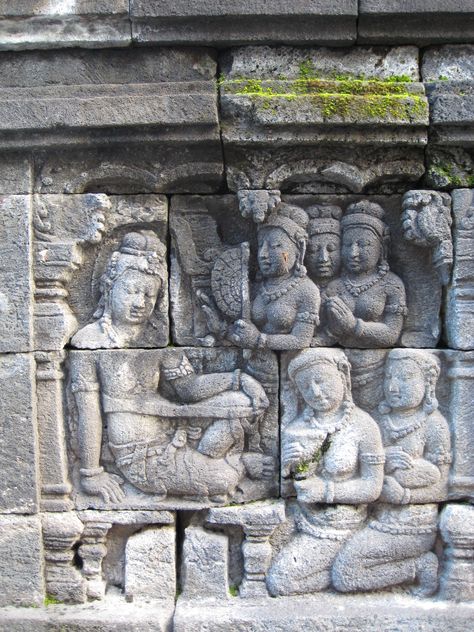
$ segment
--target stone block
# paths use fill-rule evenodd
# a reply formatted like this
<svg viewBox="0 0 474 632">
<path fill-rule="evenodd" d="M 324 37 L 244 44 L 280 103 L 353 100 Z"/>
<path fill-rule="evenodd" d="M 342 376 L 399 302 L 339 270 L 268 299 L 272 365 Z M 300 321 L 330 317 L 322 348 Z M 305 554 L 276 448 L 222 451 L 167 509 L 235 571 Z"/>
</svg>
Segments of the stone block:
<svg viewBox="0 0 474 632">
<path fill-rule="evenodd" d="M 128 16 L 128 0 L 81 0 L 70 2 L 55 0 L 46 3 L 40 0 L 23 0 L 12 2 L 4 0 L 0 3 L 0 50 L 11 50 L 72 47 L 96 48 L 126 46 L 131 43 L 130 27 Z"/>
<path fill-rule="evenodd" d="M 237 196 L 176 196 L 171 200 L 170 227 L 172 235 L 171 258 L 171 293 L 173 338 L 179 344 L 215 345 L 229 343 L 249 348 L 269 348 L 275 350 L 303 348 L 311 344 L 329 346 L 337 339 L 340 344 L 357 348 L 395 345 L 399 339 L 404 347 L 434 347 L 440 336 L 441 289 L 450 265 L 449 197 L 422 195 L 415 204 L 413 192 L 409 192 L 404 204 L 412 204 L 429 215 L 428 205 L 443 218 L 443 233 L 447 259 L 408 235 L 409 223 L 401 217 L 402 201 L 398 196 L 317 196 L 295 195 L 283 196 L 283 201 L 263 222 L 255 223 L 248 216 L 240 217 Z M 354 226 L 372 212 L 378 212 L 377 227 L 392 241 L 385 254 L 387 265 L 374 289 L 366 288 L 359 303 L 368 300 L 372 293 L 379 295 L 380 288 L 394 285 L 393 306 L 375 318 L 365 316 L 355 304 L 354 297 L 340 279 L 345 275 L 340 255 L 341 233 L 352 234 L 349 225 Z M 303 252 L 294 242 L 288 245 L 292 252 L 291 281 L 281 288 L 281 296 L 267 294 L 266 264 L 258 258 L 265 249 L 264 234 L 276 234 L 285 214 L 293 218 L 284 230 L 289 237 L 300 229 L 306 249 L 304 262 L 308 272 L 307 276 L 296 267 Z M 345 297 L 359 318 L 394 323 L 386 329 L 380 328 L 377 335 L 331 333 L 330 298 L 334 293 Z M 318 270 L 316 251 L 324 235 L 331 235 L 332 264 L 326 260 L 322 275 Z M 289 296 L 301 302 L 293 307 L 291 319 L 283 324 L 268 322 Z M 308 314 L 305 324 L 299 324 L 298 309 Z M 253 324 L 243 328 L 240 321 L 249 321 Z M 333 210 L 338 216 L 331 219 L 330 214 Z M 306 243 L 305 230 L 310 236 Z M 344 208 L 347 214 L 341 221 Z M 261 298 L 262 288 L 266 298 Z M 312 313 L 316 319 L 310 322 Z"/>
<path fill-rule="evenodd" d="M 125 554 L 125 597 L 127 601 L 155 599 L 174 601 L 176 593 L 176 555 L 175 532 L 174 527 L 149 527 L 128 538 Z"/>
<path fill-rule="evenodd" d="M 191 0 L 166 1 L 148 0 L 131 0 L 131 12 L 133 41 L 141 44 L 155 43 L 160 45 L 179 44 L 199 44 L 209 46 L 225 47 L 230 45 L 275 42 L 302 44 L 322 44 L 336 46 L 347 45 L 355 42 L 356 34 L 357 2 L 353 0 L 340 0 L 336 6 L 329 0 L 320 0 L 316 3 L 309 0 L 296 0 L 290 4 L 281 0 L 273 1 L 270 5 L 263 0 L 228 0 L 221 2 Z"/>
<path fill-rule="evenodd" d="M 441 594 L 444 598 L 459 601 L 474 601 L 474 555 L 473 551 L 474 537 L 474 506 L 465 504 L 449 504 L 442 511 L 440 521 L 440 528 L 445 545 L 444 567 L 441 579 Z"/>
<path fill-rule="evenodd" d="M 0 513 L 19 513 L 23 514 L 34 513 L 38 510 L 38 457 L 35 392 L 35 364 L 32 356 L 25 354 L 5 354 L 0 356 L 0 388 L 3 395 L 0 401 L 0 417 L 2 429 L 0 437 L 0 467 L 2 474 L 0 485 Z"/>
<path fill-rule="evenodd" d="M 261 632 L 300 632 L 303 628 L 318 632 L 326 631 L 335 632 L 344 628 L 363 632 L 372 632 L 375 627 L 382 630 L 395 629 L 400 632 L 412 632 L 414 628 L 433 630 L 442 629 L 448 632 L 471 632 L 474 607 L 469 604 L 449 604 L 448 608 L 445 602 L 430 602 L 429 608 L 421 607 L 418 599 L 409 596 L 392 594 L 376 596 L 351 596 L 323 595 L 273 599 L 265 598 L 246 603 L 244 608 L 238 599 L 224 605 L 212 606 L 212 611 L 206 602 L 191 606 L 187 601 L 178 601 L 174 622 L 175 632 L 226 632 L 230 630 L 249 630 Z"/>
<path fill-rule="evenodd" d="M 474 262 L 473 258 L 474 238 L 474 191 L 470 189 L 459 189 L 452 192 L 453 204 L 454 225 L 453 238 L 455 254 L 452 281 L 448 289 L 446 312 L 446 329 L 448 343 L 450 347 L 467 350 L 474 349 Z"/>
<path fill-rule="evenodd" d="M 410 47 L 396 49 L 392 52 L 357 49 L 349 54 L 323 49 L 296 50 L 289 48 L 265 47 L 261 51 L 253 48 L 249 51 L 238 49 L 230 53 L 225 63 L 224 79 L 220 85 L 220 100 L 224 147 L 235 145 L 271 145 L 275 147 L 288 145 L 341 144 L 349 142 L 353 145 L 422 145 L 427 143 L 428 108 L 423 85 L 411 79 L 417 77 L 416 49 Z M 398 82 L 393 81 L 394 70 L 398 72 Z"/>
<path fill-rule="evenodd" d="M 214 599 L 225 600 L 229 598 L 229 581 L 228 554 L 229 542 L 228 538 L 225 534 L 208 531 L 199 526 L 192 525 L 186 528 L 182 557 L 181 583 L 182 599 Z"/>
<path fill-rule="evenodd" d="M 12 516 L 0 515 L 0 607 L 9 606 L 42 606 L 44 596 L 41 527 L 39 516 Z M 0 622 L 4 618 L 0 616 Z"/>
<path fill-rule="evenodd" d="M 470 81 L 474 80 L 474 46 L 470 44 L 462 45 L 447 45 L 430 48 L 423 52 L 421 68 L 421 75 L 424 82 L 455 81 Z"/>
<path fill-rule="evenodd" d="M 358 41 L 362 43 L 383 44 L 395 44 L 406 43 L 424 45 L 445 42 L 470 42 L 474 34 L 474 10 L 471 3 L 460 0 L 395 0 L 388 3 L 383 0 L 362 0 L 359 4 Z"/>
<path fill-rule="evenodd" d="M 32 192 L 33 182 L 33 168 L 31 156 L 25 154 L 12 152 L 0 159 L 0 195 L 27 194 Z"/>
<path fill-rule="evenodd" d="M 175 348 L 158 350 L 71 351 L 69 356 L 68 423 L 75 502 L 78 509 L 137 510 L 150 509 L 195 509 L 274 496 L 277 490 L 278 423 L 277 418 L 277 365 L 275 356 L 268 352 L 249 357 L 236 349 Z"/>
<path fill-rule="evenodd" d="M 32 350 L 33 281 L 31 272 L 32 262 L 31 231 L 31 198 L 26 195 L 1 195 L 0 200 L 0 209 L 2 220 L 0 236 L 2 244 L 2 265 L 0 271 L 0 308 L 2 316 L 0 323 L 0 352 L 23 352 Z"/>
<path fill-rule="evenodd" d="M 126 142 L 219 143 L 215 81 L 209 71 L 216 66 L 212 56 L 202 49 L 187 52 L 165 51 L 131 52 L 125 57 L 122 51 L 103 51 L 98 57 L 96 72 L 93 53 L 61 52 L 53 56 L 51 52 L 44 58 L 36 52 L 27 52 L 12 60 L 11 54 L 1 62 L 6 68 L 0 105 L 2 121 L 0 128 L 0 145 L 9 149 L 39 149 L 50 146 L 99 146 L 110 143 L 116 146 Z M 51 82 L 37 82 L 45 64 L 49 68 L 44 72 Z M 172 78 L 171 69 L 175 64 L 178 69 Z M 61 63 L 63 67 L 58 73 L 54 71 Z"/>
<path fill-rule="evenodd" d="M 59 195 L 34 196 L 35 275 L 36 285 L 35 327 L 36 347 L 44 349 L 61 349 L 74 333 L 72 345 L 81 348 L 107 348 L 121 346 L 165 346 L 168 341 L 168 277 L 166 261 L 167 201 L 163 196 L 151 195 L 107 196 L 103 194 Z M 131 292 L 131 282 L 139 291 Z M 144 223 L 153 230 L 143 230 Z"/>
</svg>

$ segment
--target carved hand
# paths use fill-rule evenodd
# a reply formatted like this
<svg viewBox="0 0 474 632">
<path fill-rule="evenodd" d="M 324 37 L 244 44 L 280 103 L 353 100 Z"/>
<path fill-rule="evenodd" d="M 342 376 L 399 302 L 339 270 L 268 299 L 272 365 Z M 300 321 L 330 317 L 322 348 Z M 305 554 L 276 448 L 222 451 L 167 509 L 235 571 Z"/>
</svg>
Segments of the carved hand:
<svg viewBox="0 0 474 632">
<path fill-rule="evenodd" d="M 197 291 L 197 297 L 203 310 L 210 333 L 223 337 L 225 334 L 226 326 L 218 310 L 213 305 L 208 296 L 203 291 Z"/>
<path fill-rule="evenodd" d="M 300 502 L 311 503 L 323 502 L 325 499 L 325 481 L 316 476 L 311 478 L 297 481 L 294 481 L 294 486 L 297 494 L 297 498 Z"/>
<path fill-rule="evenodd" d="M 352 333 L 356 326 L 356 319 L 350 309 L 341 298 L 336 296 L 327 300 L 327 306 L 329 321 L 329 328 L 336 333 L 343 334 Z"/>
<path fill-rule="evenodd" d="M 398 469 L 409 469 L 413 467 L 413 460 L 411 456 L 401 447 L 397 446 L 390 447 L 386 448 L 386 457 L 385 470 L 387 473 L 391 473 Z"/>
<path fill-rule="evenodd" d="M 262 413 L 269 407 L 269 401 L 260 384 L 250 376 L 242 373 L 240 381 L 243 392 L 251 399 L 253 408 L 256 413 Z"/>
<path fill-rule="evenodd" d="M 248 321 L 242 320 L 238 320 L 233 324 L 232 333 L 230 337 L 231 341 L 243 348 L 253 348 L 257 346 L 257 343 L 260 333 L 254 324 Z"/>
<path fill-rule="evenodd" d="M 282 453 L 282 460 L 285 465 L 290 465 L 296 463 L 300 460 L 305 456 L 305 450 L 302 444 L 296 441 L 293 441 L 283 446 Z"/>
<path fill-rule="evenodd" d="M 81 486 L 84 492 L 90 495 L 100 496 L 105 503 L 120 503 L 125 497 L 125 495 L 121 488 L 124 481 L 120 476 L 103 472 L 102 472 L 93 476 L 81 476 Z"/>
<path fill-rule="evenodd" d="M 268 479 L 272 477 L 274 472 L 274 461 L 272 457 L 257 453 L 245 453 L 242 458 L 244 464 L 250 478 L 255 479 Z"/>
<path fill-rule="evenodd" d="M 399 504 L 402 500 L 404 496 L 404 488 L 391 476 L 385 476 L 382 490 L 381 494 L 379 498 L 381 501 Z"/>
</svg>

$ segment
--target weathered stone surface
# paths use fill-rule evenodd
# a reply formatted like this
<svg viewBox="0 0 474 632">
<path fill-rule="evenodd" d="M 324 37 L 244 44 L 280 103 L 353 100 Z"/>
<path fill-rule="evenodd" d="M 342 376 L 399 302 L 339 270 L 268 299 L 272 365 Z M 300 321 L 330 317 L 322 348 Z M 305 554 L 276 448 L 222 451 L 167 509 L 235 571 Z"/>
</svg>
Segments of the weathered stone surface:
<svg viewBox="0 0 474 632">
<path fill-rule="evenodd" d="M 0 513 L 35 513 L 38 508 L 39 481 L 38 476 L 38 454 L 36 416 L 34 361 L 32 355 L 20 354 L 5 354 L 0 356 L 0 388 L 3 395 L 0 401 L 0 417 L 2 428 L 0 436 L 0 468 L 2 472 L 0 483 Z"/>
<path fill-rule="evenodd" d="M 195 0 L 162 1 L 150 0 L 131 0 L 131 11 L 133 39 L 140 44 L 152 43 L 163 44 L 200 44 L 224 47 L 228 45 L 275 42 L 307 44 L 348 45 L 356 40 L 357 1 L 353 0 L 339 0 L 336 7 L 331 0 L 319 0 L 315 3 L 308 0 L 296 0 L 290 4 L 281 0 L 274 1 L 270 4 L 261 0 L 228 0 L 222 2 Z"/>
<path fill-rule="evenodd" d="M 423 86 L 410 80 L 417 77 L 417 64 L 414 48 L 396 49 L 394 53 L 383 50 L 377 53 L 373 49 L 361 50 L 348 54 L 322 49 L 295 50 L 290 48 L 274 48 L 266 47 L 262 50 L 252 49 L 249 53 L 244 49 L 233 50 L 226 62 L 227 69 L 220 85 L 220 100 L 224 145 L 271 145 L 275 147 L 291 144 L 311 145 L 317 143 L 336 144 L 350 142 L 354 144 L 412 145 L 425 144 L 428 112 Z M 393 82 L 393 69 L 398 69 L 400 82 Z"/>
<path fill-rule="evenodd" d="M 27 154 L 17 153 L 12 152 L 7 155 L 3 155 L 0 159 L 0 195 L 27 194 L 32 191 L 33 179 L 33 168 L 31 156 Z"/>
<path fill-rule="evenodd" d="M 179 344 L 217 345 L 226 342 L 248 348 L 294 349 L 307 347 L 311 337 L 316 345 L 329 346 L 337 341 L 346 346 L 375 348 L 395 345 L 399 338 L 404 346 L 432 347 L 438 342 L 440 331 L 441 282 L 432 259 L 432 250 L 404 237 L 408 228 L 402 225 L 400 197 L 373 196 L 366 200 L 359 196 L 295 196 L 283 196 L 283 201 L 263 223 L 253 224 L 249 218 L 238 218 L 237 199 L 232 196 L 206 197 L 176 197 L 172 199 L 170 225 L 172 235 L 171 296 L 174 340 Z M 323 233 L 333 233 L 338 242 L 334 247 L 339 251 L 344 234 L 369 233 L 357 226 L 369 222 L 385 244 L 382 258 L 387 266 L 362 294 L 344 286 L 350 256 L 330 277 L 320 278 L 314 258 Z M 299 221 L 304 239 L 308 276 L 301 275 L 298 267 L 303 247 L 293 242 L 284 247 L 292 250 L 291 283 L 301 278 L 294 288 L 287 283 L 277 288 L 283 295 L 270 297 L 262 307 L 261 292 L 268 292 L 265 283 L 274 282 L 265 266 L 265 234 L 275 235 L 284 214 L 294 215 L 290 228 L 284 226 L 289 241 Z M 322 230 L 322 218 L 309 218 L 316 210 L 332 207 L 347 211 L 342 222 L 335 220 L 336 229 Z M 287 294 L 297 301 L 292 308 L 292 320 L 283 324 L 270 322 L 281 309 Z M 344 319 L 340 332 L 335 324 L 337 307 L 329 299 L 337 295 L 354 314 Z M 234 292 L 241 297 L 231 308 L 221 289 L 226 278 L 222 267 L 227 265 Z M 377 316 L 368 316 L 363 305 L 368 300 L 378 302 L 381 288 L 387 289 L 386 304 L 379 306 Z M 438 198 L 448 231 L 443 232 L 446 246 L 450 246 L 448 199 Z M 367 322 L 367 332 L 361 331 L 348 331 L 354 316 Z M 299 311 L 307 313 L 307 330 L 299 323 Z M 449 262 L 439 255 L 439 270 L 449 270 Z M 371 321 L 385 324 L 371 333 Z M 245 261 L 247 247 L 250 251 L 249 263 Z M 240 324 L 247 320 L 252 322 L 247 328 Z M 316 320 L 309 322 L 310 314 L 315 314 Z M 298 290 L 303 296 L 298 304 Z M 283 277 L 282 268 L 276 277 Z M 320 308 L 318 293 L 323 299 Z M 314 284 L 320 288 L 316 294 Z"/>
<path fill-rule="evenodd" d="M 446 547 L 443 573 L 441 579 L 441 594 L 444 598 L 459 601 L 474 601 L 474 506 L 465 504 L 461 505 L 449 504 L 442 511 L 440 521 L 440 528 Z"/>
<path fill-rule="evenodd" d="M 131 38 L 128 11 L 129 4 L 127 0 L 78 0 L 72 1 L 54 0 L 45 3 L 41 0 L 23 0 L 12 2 L 3 0 L 0 4 L 0 49 L 13 50 L 70 47 L 81 47 L 92 48 L 126 46 L 130 44 Z"/>
<path fill-rule="evenodd" d="M 176 592 L 176 573 L 175 562 L 176 558 L 175 543 L 175 532 L 174 527 L 150 527 L 131 536 L 128 540 L 125 553 L 125 597 L 127 601 L 155 599 L 174 601 Z"/>
<path fill-rule="evenodd" d="M 359 4 L 358 41 L 380 44 L 392 44 L 409 43 L 421 45 L 443 42 L 470 42 L 474 34 L 474 10 L 471 3 L 460 0 L 393 0 L 388 3 L 384 0 L 362 0 Z"/>
<path fill-rule="evenodd" d="M 318 144 L 313 146 L 258 147 L 233 145 L 225 149 L 227 185 L 231 191 L 238 191 L 242 189 L 279 189 L 285 193 L 399 193 L 414 185 L 425 172 L 423 147 L 371 147 L 369 152 L 366 148 L 354 146 L 349 149 L 342 147 L 325 147 Z"/>
<path fill-rule="evenodd" d="M 1 195 L 0 200 L 0 210 L 2 219 L 0 236 L 2 245 L 2 265 L 0 271 L 0 310 L 2 316 L 0 322 L 0 352 L 20 352 L 32 350 L 33 281 L 32 274 L 31 219 L 32 214 L 30 197 L 25 195 Z"/>
<path fill-rule="evenodd" d="M 474 142 L 473 121 L 472 113 L 474 102 L 474 81 L 440 81 L 427 85 L 427 93 L 430 106 L 430 118 L 432 134 L 432 142 L 438 145 L 461 146 L 472 147 Z"/>
<path fill-rule="evenodd" d="M 74 454 L 73 477 L 76 493 L 76 506 L 80 509 L 144 509 L 199 508 L 227 503 L 229 499 L 240 502 L 273 496 L 276 490 L 277 418 L 276 358 L 267 351 L 258 358 L 248 358 L 236 349 L 184 349 L 125 351 L 119 350 L 88 352 L 74 351 L 70 353 L 69 430 L 70 444 Z"/>
<path fill-rule="evenodd" d="M 63 81 L 64 70 L 50 83 L 38 85 L 37 74 L 45 62 L 35 53 L 24 53 L 21 62 L 17 59 L 13 65 L 18 70 L 18 76 L 11 70 L 7 70 L 0 108 L 2 123 L 0 127 L 0 145 L 4 148 L 41 148 L 51 146 L 97 146 L 110 143 L 116 145 L 127 141 L 142 142 L 218 142 L 217 110 L 215 82 L 210 80 L 211 57 L 204 50 L 177 53 L 132 53 L 126 57 L 115 51 L 103 52 L 96 77 L 90 71 L 92 54 L 61 53 L 52 68 L 61 60 L 65 68 L 69 68 L 71 77 L 77 76 L 76 82 L 69 80 Z M 120 63 L 125 67 L 121 78 L 112 83 Z M 170 68 L 174 62 L 179 68 L 170 81 Z M 110 78 L 102 79 L 110 67 Z M 182 72 L 180 66 L 189 67 Z M 53 74 L 53 68 L 46 72 Z"/>
<path fill-rule="evenodd" d="M 81 348 L 107 348 L 119 346 L 165 346 L 168 341 L 168 302 L 166 257 L 167 209 L 166 197 L 153 195 L 109 196 L 102 194 L 79 195 L 35 195 L 34 200 L 35 271 L 37 303 L 35 307 L 35 347 L 46 349 L 59 349 L 73 336 L 72 345 Z M 142 230 L 144 223 L 148 224 L 154 230 Z M 130 289 L 130 284 L 134 284 L 134 293 Z"/>
<path fill-rule="evenodd" d="M 44 595 L 41 530 L 41 523 L 38 516 L 12 516 L 0 515 L 0 606 L 14 605 L 19 606 L 38 606 L 43 603 Z M 0 615 L 0 627 L 3 619 Z"/>
<path fill-rule="evenodd" d="M 157 602 L 128 604 L 119 592 L 109 593 L 105 602 L 96 602 L 92 608 L 91 604 L 77 605 L 52 605 L 48 607 L 23 609 L 17 608 L 1 608 L 0 613 L 0 632 L 49 632 L 53 628 L 89 632 L 114 632 L 118 629 L 128 632 L 167 632 L 171 629 L 174 609 L 174 603 Z"/>
<path fill-rule="evenodd" d="M 192 525 L 186 528 L 183 546 L 181 576 L 181 593 L 183 599 L 212 599 L 225 600 L 229 598 L 229 583 L 228 552 L 229 542 L 226 534 L 211 532 L 200 527 Z"/>
<path fill-rule="evenodd" d="M 473 272 L 474 262 L 473 258 L 474 238 L 474 193 L 472 189 L 460 189 L 452 192 L 453 204 L 454 225 L 453 238 L 455 254 L 452 282 L 449 288 L 447 298 L 447 312 L 446 325 L 448 344 L 452 347 L 466 350 L 474 348 L 474 283 Z"/>
<path fill-rule="evenodd" d="M 424 82 L 453 81 L 469 81 L 474 80 L 474 46 L 470 44 L 462 45 L 448 45 L 430 48 L 425 51 L 422 56 L 421 75 Z"/>
<path fill-rule="evenodd" d="M 187 602 L 178 601 L 174 624 L 176 632 L 187 632 L 191 630 L 198 632 L 226 632 L 231 629 L 250 630 L 254 632 L 298 632 L 302 629 L 310 629 L 316 632 L 336 632 L 344 628 L 366 632 L 371 632 L 375 626 L 379 629 L 388 629 L 395 628 L 401 632 L 412 632 L 414 628 L 433 630 L 441 629 L 451 632 L 471 632 L 474 609 L 470 604 L 449 604 L 449 609 L 444 602 L 430 602 L 430 608 L 421 608 L 419 600 L 407 595 L 371 596 L 347 596 L 319 595 L 315 597 L 268 599 L 247 603 L 244 608 L 237 600 L 223 606 L 212 606 L 212 617 L 208 606 L 204 602 L 191 608 Z"/>
</svg>

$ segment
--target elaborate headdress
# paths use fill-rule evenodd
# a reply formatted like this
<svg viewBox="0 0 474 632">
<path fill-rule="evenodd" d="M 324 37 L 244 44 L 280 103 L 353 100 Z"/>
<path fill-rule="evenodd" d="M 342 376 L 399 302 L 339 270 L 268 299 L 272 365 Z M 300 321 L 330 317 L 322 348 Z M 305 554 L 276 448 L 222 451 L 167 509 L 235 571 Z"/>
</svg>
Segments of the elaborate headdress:
<svg viewBox="0 0 474 632">
<path fill-rule="evenodd" d="M 317 234 L 333 234 L 339 237 L 341 233 L 341 224 L 342 210 L 340 207 L 332 205 L 323 205 L 317 204 L 306 208 L 306 212 L 310 219 L 308 226 L 308 232 L 310 237 Z"/>
<path fill-rule="evenodd" d="M 294 382 L 298 373 L 304 370 L 323 364 L 330 364 L 336 367 L 339 372 L 343 375 L 346 389 L 345 398 L 352 401 L 351 388 L 351 379 L 350 374 L 351 366 L 345 353 L 341 349 L 333 348 L 313 348 L 303 350 L 289 363 L 288 370 L 288 375 L 291 381 Z"/>
</svg>

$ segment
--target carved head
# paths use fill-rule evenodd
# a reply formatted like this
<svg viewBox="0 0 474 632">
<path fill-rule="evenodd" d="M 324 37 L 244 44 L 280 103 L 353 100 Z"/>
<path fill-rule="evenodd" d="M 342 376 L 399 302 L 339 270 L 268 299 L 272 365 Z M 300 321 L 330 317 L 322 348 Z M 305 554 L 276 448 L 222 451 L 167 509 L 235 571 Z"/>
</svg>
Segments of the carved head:
<svg viewBox="0 0 474 632">
<path fill-rule="evenodd" d="M 383 220 L 384 212 L 381 206 L 366 200 L 349 205 L 341 221 L 342 231 L 342 247 L 341 252 L 343 267 L 348 271 L 355 274 L 359 273 L 375 271 L 378 266 L 386 266 L 390 236 L 389 229 Z"/>
<path fill-rule="evenodd" d="M 329 413 L 336 410 L 344 403 L 352 403 L 350 372 L 350 364 L 344 352 L 338 349 L 330 349 L 316 348 L 302 351 L 291 361 L 288 367 L 288 374 L 291 381 L 295 384 L 305 403 L 317 413 Z"/>
<path fill-rule="evenodd" d="M 117 326 L 141 325 L 149 319 L 153 311 L 158 298 L 163 291 L 163 280 L 166 276 L 165 247 L 153 231 L 142 230 L 134 232 L 127 233 L 123 239 L 119 249 L 112 254 L 100 284 L 101 298 L 94 317 L 111 322 Z"/>
<path fill-rule="evenodd" d="M 306 211 L 310 219 L 308 226 L 309 237 L 305 260 L 310 277 L 315 281 L 326 282 L 335 277 L 339 272 L 341 256 L 341 227 L 340 222 L 342 215 L 342 210 L 339 206 L 323 205 L 314 205 L 307 208 Z"/>
<path fill-rule="evenodd" d="M 302 276 L 306 274 L 303 262 L 306 249 L 307 237 L 306 227 L 308 220 L 306 213 L 301 208 L 281 203 L 269 217 L 266 223 L 261 225 L 258 230 L 258 261 L 260 272 L 263 276 L 272 278 L 282 276 L 292 271 Z"/>
<path fill-rule="evenodd" d="M 440 373 L 440 367 L 438 359 L 432 354 L 426 351 L 409 349 L 394 349 L 389 354 L 386 362 L 383 389 L 385 398 L 379 408 L 381 412 L 387 413 L 392 410 L 401 411 L 416 409 L 421 406 L 428 415 L 438 408 L 438 402 L 436 396 L 436 386 Z"/>
</svg>

